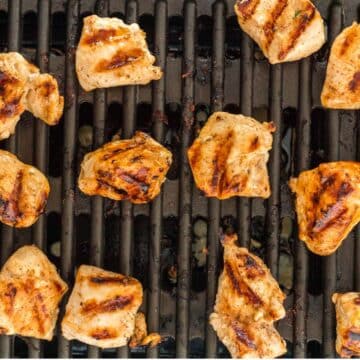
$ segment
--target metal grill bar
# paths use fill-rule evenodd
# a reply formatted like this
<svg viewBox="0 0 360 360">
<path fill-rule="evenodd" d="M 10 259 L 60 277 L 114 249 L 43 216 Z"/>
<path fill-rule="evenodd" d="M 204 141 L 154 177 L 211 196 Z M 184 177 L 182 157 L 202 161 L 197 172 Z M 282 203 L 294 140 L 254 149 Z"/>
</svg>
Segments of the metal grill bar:
<svg viewBox="0 0 360 360">
<path fill-rule="evenodd" d="M 214 331 L 208 322 L 209 316 L 213 310 L 215 300 L 217 291 L 218 275 L 219 239 L 221 207 L 219 199 L 211 198 L 208 203 L 209 205 L 209 219 L 208 242 L 207 283 L 206 318 L 206 357 L 214 359 L 217 355 L 217 337 Z M 214 112 L 222 110 L 224 101 L 224 81 L 225 51 L 225 12 L 226 8 L 223 1 L 217 0 L 213 6 L 213 43 L 212 66 L 212 112 Z"/>
<path fill-rule="evenodd" d="M 181 142 L 181 166 L 179 200 L 179 226 L 178 255 L 177 259 L 178 269 L 177 298 L 177 309 L 176 314 L 177 318 L 176 335 L 176 356 L 180 358 L 188 358 L 189 336 L 189 317 L 190 295 L 191 261 L 192 223 L 191 224 L 192 212 L 192 177 L 187 155 L 187 150 L 191 143 L 191 139 L 194 121 L 194 111 L 195 107 L 194 102 L 195 89 L 194 85 L 195 67 L 195 41 L 196 19 L 196 4 L 194 0 L 187 0 L 184 5 L 184 46 L 183 73 L 185 77 L 183 81 L 183 88 L 182 101 L 183 105 Z"/>
<path fill-rule="evenodd" d="M 159 331 L 160 315 L 160 259 L 162 232 L 162 200 L 163 192 L 151 203 L 151 233 L 149 253 L 149 266 L 148 321 L 149 332 Z M 167 32 L 167 0 L 158 0 L 155 5 L 155 25 L 154 52 L 157 59 L 157 65 L 164 69 L 164 74 L 161 80 L 153 83 L 153 135 L 155 139 L 161 143 L 163 139 L 164 127 L 163 121 L 165 109 L 166 60 L 166 52 L 167 44 L 166 40 Z M 151 358 L 158 357 L 158 347 L 147 350 L 147 356 Z"/>
<path fill-rule="evenodd" d="M 120 264 L 119 269 L 121 274 L 130 275 L 131 273 L 131 249 L 133 237 L 133 204 L 129 201 L 124 201 L 120 203 L 121 208 L 120 231 Z M 137 86 L 129 86 L 123 89 L 123 113 L 122 136 L 126 139 L 133 136 L 136 124 L 136 99 L 138 90 Z M 126 4 L 126 21 L 128 24 L 137 22 L 138 12 L 138 3 L 134 0 L 129 0 Z M 129 358 L 129 350 L 127 346 L 118 349 L 118 356 L 122 358 Z"/>
<path fill-rule="evenodd" d="M 323 353 L 324 357 L 335 357 L 335 352 L 334 346 L 335 338 L 335 333 L 334 329 L 335 323 L 335 310 L 331 298 L 336 289 L 336 269 L 337 257 L 336 253 L 329 256 L 325 257 L 322 264 L 323 270 L 323 282 L 324 286 L 323 295 Z M 333 110 L 328 112 L 328 122 L 329 130 L 328 147 L 327 151 L 328 157 L 327 161 L 335 161 L 339 160 L 340 121 L 338 111 Z M 336 36 L 341 32 L 342 24 L 342 9 L 341 5 L 334 5 L 331 10 L 329 40 L 332 44 Z"/>
<path fill-rule="evenodd" d="M 271 102 L 270 115 L 270 120 L 276 125 L 276 131 L 273 135 L 273 145 L 270 157 L 270 181 L 272 194 L 267 203 L 266 221 L 267 241 L 267 263 L 272 273 L 276 278 L 278 274 L 278 260 L 280 217 L 280 186 L 281 164 L 281 150 L 282 118 L 281 104 L 282 100 L 282 65 L 276 65 L 271 68 L 271 87 L 270 98 Z"/>
<path fill-rule="evenodd" d="M 299 95 L 299 112 L 296 125 L 296 157 L 295 172 L 297 176 L 301 171 L 306 170 L 310 167 L 310 150 L 311 128 L 311 59 L 308 58 L 301 61 L 300 66 L 300 77 L 301 81 Z M 295 284 L 294 309 L 295 313 L 294 330 L 294 356 L 302 358 L 306 357 L 306 327 L 307 305 L 308 271 L 308 256 L 306 248 L 303 242 L 298 239 L 296 243 L 295 272 Z"/>
<path fill-rule="evenodd" d="M 253 42 L 243 31 L 241 43 L 241 72 L 240 87 L 241 85 L 240 93 L 241 99 L 240 104 L 241 114 L 248 116 L 252 116 L 253 96 L 253 70 L 254 66 L 253 61 Z M 237 200 L 238 214 L 238 240 L 240 245 L 246 247 L 250 246 L 250 232 L 251 210 L 251 199 L 249 198 L 242 197 Z"/>
<path fill-rule="evenodd" d="M 38 4 L 38 37 L 37 42 L 38 44 L 36 60 L 41 72 L 48 72 L 49 66 L 49 41 L 50 19 L 50 4 L 48 0 L 40 0 Z M 35 118 L 35 165 L 45 174 L 47 174 L 48 154 L 48 128 L 45 123 Z M 32 230 L 33 242 L 35 244 L 40 248 L 46 251 L 46 216 L 42 215 L 34 225 Z M 43 356 L 43 345 L 38 339 L 32 339 L 31 344 L 29 347 L 29 357 L 34 358 L 38 358 Z"/>
<path fill-rule="evenodd" d="M 64 141 L 63 164 L 62 189 L 62 222 L 61 245 L 61 275 L 64 280 L 69 286 L 73 283 L 74 259 L 74 211 L 75 181 L 76 140 L 78 105 L 77 101 L 78 97 L 77 83 L 75 69 L 75 54 L 77 43 L 77 37 L 79 25 L 79 0 L 69 0 L 67 4 L 66 29 L 65 92 L 64 125 Z M 71 356 L 71 344 L 61 336 L 59 338 L 59 357 L 66 358 Z M 62 315 L 68 298 L 68 294 L 63 301 Z"/>
<path fill-rule="evenodd" d="M 8 51 L 20 51 L 20 36 L 21 4 L 21 0 L 8 0 L 8 11 L 9 9 L 8 17 Z M 0 265 L 3 265 L 6 260 L 10 255 L 13 249 L 14 241 L 15 229 L 5 225 L 1 225 L 1 244 Z M 0 336 L 0 357 L 6 358 L 12 356 L 13 337 L 4 336 Z M 16 135 L 13 135 L 5 141 L 5 149 L 15 154 L 17 149 L 16 142 Z"/>
</svg>

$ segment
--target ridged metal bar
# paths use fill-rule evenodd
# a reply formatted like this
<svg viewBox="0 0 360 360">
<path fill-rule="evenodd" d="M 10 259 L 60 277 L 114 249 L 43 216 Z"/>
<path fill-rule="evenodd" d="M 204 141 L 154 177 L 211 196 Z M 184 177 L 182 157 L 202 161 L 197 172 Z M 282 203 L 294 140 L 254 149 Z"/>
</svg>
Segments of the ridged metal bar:
<svg viewBox="0 0 360 360">
<path fill-rule="evenodd" d="M 270 154 L 269 169 L 269 174 L 271 190 L 271 196 L 267 203 L 266 223 L 267 263 L 273 275 L 277 278 L 278 274 L 279 241 L 280 225 L 280 189 L 281 161 L 281 143 L 282 107 L 282 65 L 273 65 L 271 69 L 270 114 L 270 120 L 276 125 L 276 130 L 273 136 L 273 146 Z"/>
<path fill-rule="evenodd" d="M 20 51 L 20 33 L 21 29 L 20 25 L 21 21 L 21 0 L 8 0 L 8 51 Z M 1 244 L 0 265 L 3 265 L 6 260 L 12 253 L 14 244 L 14 236 L 15 232 L 14 228 L 5 225 L 1 225 Z M 5 336 L 0 336 L 0 358 L 7 358 L 12 356 L 13 337 Z M 5 141 L 5 149 L 15 154 L 17 149 L 16 142 L 16 135 L 13 135 Z"/>
<path fill-rule="evenodd" d="M 187 155 L 187 151 L 191 143 L 194 120 L 194 104 L 195 88 L 194 84 L 195 68 L 195 46 L 196 14 L 197 12 L 195 0 L 187 0 L 184 5 L 184 49 L 182 74 L 184 74 L 182 99 L 183 111 L 182 117 L 181 148 L 181 165 L 180 180 L 179 203 L 179 228 L 178 251 L 177 261 L 178 267 L 177 292 L 176 331 L 176 357 L 181 358 L 188 358 L 189 344 L 189 317 L 190 297 L 191 275 L 191 254 L 192 232 L 192 177 Z"/>
<path fill-rule="evenodd" d="M 253 94 L 253 71 L 254 65 L 253 42 L 247 34 L 243 33 L 241 43 L 241 64 L 240 95 L 241 96 L 240 105 L 241 114 L 248 116 L 252 116 Z M 242 197 L 237 200 L 238 214 L 238 240 L 240 245 L 246 247 L 250 246 L 250 233 L 251 211 L 251 198 Z"/>
<path fill-rule="evenodd" d="M 158 332 L 160 324 L 160 259 L 162 232 L 162 193 L 151 202 L 151 234 L 149 252 L 149 280 L 147 305 L 148 323 L 149 332 Z M 167 43 L 166 41 L 167 33 L 167 1 L 163 0 L 158 0 L 155 5 L 155 26 L 154 51 L 157 61 L 157 65 L 166 70 Z M 165 103 L 166 99 L 165 95 L 166 71 L 161 80 L 153 82 L 153 136 L 160 144 L 163 140 L 164 134 L 164 126 L 163 121 L 165 109 Z M 147 355 L 150 359 L 158 357 L 158 347 L 148 348 Z"/>
<path fill-rule="evenodd" d="M 323 291 L 323 356 L 332 358 L 335 357 L 335 309 L 333 304 L 331 298 L 336 289 L 336 280 L 337 256 L 336 253 L 323 258 L 322 270 L 324 288 Z M 335 110 L 328 111 L 328 140 L 327 157 L 327 161 L 335 161 L 339 160 L 339 155 L 340 149 L 339 145 L 340 137 L 340 124 L 339 111 Z M 341 32 L 342 24 L 342 6 L 337 4 L 331 7 L 329 42 L 331 45 L 336 37 Z"/>
<path fill-rule="evenodd" d="M 41 72 L 48 72 L 49 68 L 49 44 L 50 22 L 50 0 L 39 0 L 38 5 L 38 26 L 37 53 L 36 60 Z M 42 121 L 35 119 L 35 152 L 35 166 L 45 174 L 47 174 L 48 156 L 48 126 Z M 34 225 L 32 231 L 33 243 L 37 245 L 40 248 L 46 251 L 46 216 L 42 215 Z M 43 356 L 43 350 L 41 342 L 35 339 L 31 339 L 32 346 L 29 346 L 29 357 L 34 358 L 38 358 Z"/>
<path fill-rule="evenodd" d="M 309 169 L 310 165 L 310 150 L 311 128 L 311 60 L 308 58 L 301 61 L 300 66 L 300 73 L 299 112 L 296 125 L 296 153 L 295 173 L 296 177 L 301 171 Z M 308 283 L 308 254 L 304 243 L 297 238 L 296 244 L 295 269 L 295 282 L 294 311 L 295 317 L 293 329 L 294 335 L 294 356 L 297 358 L 304 358 L 306 355 L 306 323 L 308 299 L 307 295 Z"/>
<path fill-rule="evenodd" d="M 133 204 L 129 201 L 122 201 L 120 205 L 121 207 L 120 232 L 120 263 L 119 270 L 122 274 L 131 275 L 131 250 L 134 231 L 133 224 Z M 136 125 L 137 97 L 137 93 L 138 89 L 137 86 L 129 86 L 123 89 L 123 113 L 122 136 L 124 139 L 131 138 L 134 134 Z M 138 14 L 138 2 L 135 0 L 128 0 L 126 4 L 126 22 L 129 24 L 137 22 Z M 121 358 L 129 358 L 129 350 L 127 346 L 118 349 L 118 356 Z"/>
<path fill-rule="evenodd" d="M 220 201 L 214 198 L 210 198 L 208 203 L 209 209 L 208 247 L 207 276 L 206 322 L 206 338 L 205 342 L 207 358 L 213 358 L 217 357 L 217 336 L 208 321 L 209 316 L 213 310 L 217 291 L 218 275 L 219 252 L 220 243 L 219 239 L 221 208 Z M 225 56 L 225 18 L 226 6 L 223 1 L 217 0 L 213 6 L 213 43 L 212 66 L 212 112 L 221 111 L 224 103 L 224 78 Z"/>
<path fill-rule="evenodd" d="M 77 81 L 75 69 L 75 53 L 77 45 L 77 38 L 79 23 L 79 0 L 69 0 L 67 4 L 66 27 L 66 36 L 65 83 L 64 131 L 63 171 L 62 184 L 62 220 L 61 243 L 61 276 L 68 285 L 71 285 L 73 279 L 74 265 L 74 214 L 76 171 L 75 165 L 76 161 L 76 138 L 78 114 L 78 94 Z M 58 356 L 64 358 L 71 357 L 71 349 L 70 342 L 59 336 L 58 350 Z M 64 300 L 61 313 L 63 314 L 65 304 L 69 295 L 68 293 Z M 59 318 L 63 317 L 60 314 Z"/>
</svg>

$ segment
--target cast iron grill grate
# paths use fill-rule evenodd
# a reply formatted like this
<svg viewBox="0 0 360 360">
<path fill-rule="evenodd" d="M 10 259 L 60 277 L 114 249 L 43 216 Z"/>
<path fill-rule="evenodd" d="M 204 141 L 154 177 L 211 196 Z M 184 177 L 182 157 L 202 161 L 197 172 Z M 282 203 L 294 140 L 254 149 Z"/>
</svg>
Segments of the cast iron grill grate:
<svg viewBox="0 0 360 360">
<path fill-rule="evenodd" d="M 1 144 L 27 162 L 34 164 L 48 175 L 52 189 L 46 213 L 31 230 L 16 230 L 1 226 L 0 264 L 20 245 L 33 242 L 47 251 L 52 261 L 61 269 L 61 276 L 71 285 L 76 267 L 82 263 L 89 263 L 136 276 L 142 281 L 146 294 L 144 305 L 150 331 L 159 331 L 167 338 L 159 348 L 146 351 L 149 357 L 227 357 L 228 353 L 207 323 L 207 318 L 213 307 L 221 263 L 219 231 L 238 231 L 241 242 L 263 257 L 272 271 L 281 281 L 287 293 L 288 316 L 279 323 L 279 330 L 288 342 L 288 357 L 310 357 L 334 356 L 334 310 L 329 298 L 334 291 L 360 290 L 360 228 L 353 232 L 335 255 L 325 259 L 309 254 L 296 237 L 296 225 L 292 199 L 286 184 L 289 177 L 324 161 L 359 159 L 357 113 L 352 111 L 326 112 L 321 108 L 319 97 L 325 74 L 329 43 L 318 53 L 298 63 L 270 66 L 254 43 L 239 30 L 232 8 L 234 0 L 137 0 L 0 0 L 0 51 L 19 51 L 45 71 L 53 72 L 59 80 L 66 100 L 64 116 L 59 126 L 50 128 L 26 115 L 18 125 L 16 135 Z M 205 199 L 193 185 L 191 173 L 186 158 L 186 150 L 210 113 L 220 109 L 253 116 L 262 121 L 271 119 L 277 126 L 269 167 L 273 194 L 267 202 L 247 199 L 223 201 Z M 83 196 L 76 188 L 79 165 L 85 153 L 116 136 L 128 139 L 137 128 L 146 131 L 173 151 L 175 161 L 161 195 L 152 204 L 139 206 Z M 166 69 L 165 78 L 148 86 L 119 88 L 85 93 L 79 88 L 75 73 L 74 57 L 83 17 L 92 14 L 116 16 L 128 22 L 137 21 L 146 30 L 150 47 L 157 57 L 158 64 Z M 2 336 L 0 342 L 0 357 L 98 357 L 126 357 L 130 354 L 127 348 L 103 351 L 75 342 L 69 343 L 60 336 L 50 343 Z M 357 17 L 359 5 L 355 0 L 340 1 L 318 0 L 316 4 L 327 21 L 330 40 Z M 192 250 L 195 240 L 193 226 L 198 220 L 207 222 L 206 267 L 199 263 Z M 145 348 L 130 352 L 133 357 L 146 356 Z"/>
</svg>

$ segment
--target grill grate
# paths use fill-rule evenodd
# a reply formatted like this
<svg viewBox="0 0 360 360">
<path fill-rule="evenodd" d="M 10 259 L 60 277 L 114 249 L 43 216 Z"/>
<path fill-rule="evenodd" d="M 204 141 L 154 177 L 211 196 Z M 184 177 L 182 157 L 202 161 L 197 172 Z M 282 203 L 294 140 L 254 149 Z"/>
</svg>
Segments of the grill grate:
<svg viewBox="0 0 360 360">
<path fill-rule="evenodd" d="M 279 278 L 284 270 L 278 266 L 285 250 L 294 262 L 294 284 L 287 291 L 287 317 L 279 323 L 278 329 L 288 342 L 288 357 L 334 356 L 335 321 L 331 295 L 334 291 L 360 290 L 360 227 L 344 243 L 336 255 L 323 259 L 309 253 L 286 223 L 296 229 L 292 198 L 286 184 L 289 177 L 324 161 L 360 159 L 358 115 L 355 111 L 324 111 L 318 101 L 325 74 L 329 43 L 317 54 L 298 63 L 270 66 L 250 38 L 239 31 L 232 9 L 234 0 L 121 0 L 0 0 L 0 51 L 20 51 L 42 69 L 55 74 L 65 95 L 65 110 L 61 125 L 50 128 L 26 114 L 18 125 L 16 135 L 1 144 L 26 162 L 34 164 L 48 175 L 52 189 L 46 213 L 31 230 L 17 230 L 1 225 L 0 264 L 4 263 L 13 250 L 32 241 L 45 250 L 60 269 L 62 277 L 71 287 L 76 267 L 85 262 L 139 277 L 143 284 L 146 298 L 143 305 L 150 331 L 159 331 L 168 339 L 156 350 L 132 349 L 131 356 L 166 357 L 228 357 L 226 351 L 206 321 L 215 301 L 218 276 L 221 266 L 221 251 L 218 237 L 221 227 L 234 226 L 242 245 L 249 246 L 265 259 L 272 272 Z M 261 121 L 271 119 L 277 126 L 269 164 L 272 192 L 271 198 L 265 202 L 259 199 L 206 200 L 195 187 L 187 159 L 186 151 L 208 114 L 222 109 L 255 117 Z M 144 130 L 173 150 L 174 163 L 161 195 L 152 204 L 140 205 L 86 197 L 79 192 L 76 183 L 82 156 L 92 148 L 79 143 L 79 129 L 86 124 L 93 127 L 93 150 L 116 135 L 129 139 L 137 129 Z M 150 47 L 156 56 L 158 65 L 166 69 L 164 78 L 148 86 L 117 88 L 86 93 L 80 89 L 76 78 L 74 60 L 83 17 L 92 13 L 121 17 L 129 23 L 137 21 L 146 30 Z M 0 357 L 74 357 L 129 356 L 129 348 L 104 351 L 75 342 L 70 343 L 60 336 L 50 343 L 0 336 Z M 342 28 L 350 24 L 359 10 L 357 1 L 317 1 L 316 5 L 328 22 L 330 44 Z M 198 218 L 208 220 L 207 267 L 197 266 L 191 249 L 194 241 L 193 226 Z M 168 281 L 169 265 L 177 266 L 177 285 Z M 61 257 L 52 250 L 57 241 L 61 241 Z"/>
</svg>

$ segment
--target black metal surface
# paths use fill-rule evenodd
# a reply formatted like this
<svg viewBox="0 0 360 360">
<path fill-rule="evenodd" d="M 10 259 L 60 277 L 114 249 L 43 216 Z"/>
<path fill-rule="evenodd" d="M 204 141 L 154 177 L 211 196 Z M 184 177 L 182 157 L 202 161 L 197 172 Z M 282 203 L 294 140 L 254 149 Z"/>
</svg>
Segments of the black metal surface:
<svg viewBox="0 0 360 360">
<path fill-rule="evenodd" d="M 16 135 L 1 144 L 24 160 L 37 166 L 49 176 L 52 191 L 46 212 L 31 230 L 15 230 L 1 225 L 0 261 L 1 265 L 13 250 L 26 243 L 34 242 L 46 250 L 71 288 L 76 268 L 82 263 L 100 265 L 107 269 L 138 276 L 144 286 L 145 297 L 142 310 L 146 312 L 149 331 L 160 331 L 166 341 L 153 350 L 123 348 L 103 351 L 58 337 L 52 342 L 25 341 L 12 337 L 0 336 L 0 356 L 95 357 L 105 356 L 224 357 L 229 356 L 206 320 L 214 305 L 221 262 L 220 230 L 231 223 L 239 235 L 240 244 L 247 246 L 264 258 L 274 275 L 280 279 L 283 269 L 279 268 L 279 258 L 284 250 L 284 218 L 290 219 L 294 227 L 296 222 L 292 198 L 287 185 L 288 178 L 323 161 L 360 159 L 358 114 L 350 111 L 324 112 L 320 104 L 320 93 L 325 74 L 329 43 L 317 54 L 298 63 L 270 66 L 257 47 L 237 26 L 233 11 L 233 0 L 166 0 L 22 0 L 0 0 L 0 51 L 20 51 L 43 70 L 55 74 L 65 97 L 65 110 L 61 125 L 51 128 L 28 115 L 18 124 Z M 206 115 L 223 109 L 232 112 L 255 116 L 261 121 L 273 121 L 277 127 L 269 164 L 272 195 L 268 201 L 254 199 L 206 200 L 194 186 L 186 152 Z M 334 310 L 330 295 L 335 291 L 360 290 L 360 231 L 358 227 L 334 256 L 323 259 L 309 254 L 303 243 L 296 239 L 296 230 L 292 230 L 285 243 L 288 254 L 294 261 L 294 285 L 287 292 L 287 317 L 279 323 L 278 329 L 288 342 L 288 356 L 334 356 Z M 79 129 L 84 123 L 93 127 L 93 150 L 111 140 L 114 135 L 129 139 L 137 129 L 145 130 L 173 151 L 174 164 L 160 196 L 151 204 L 134 206 L 128 202 L 117 203 L 99 198 L 91 198 L 81 195 L 76 186 L 80 163 L 85 153 L 91 150 L 79 142 Z M 79 87 L 75 72 L 75 52 L 84 16 L 93 13 L 122 17 L 128 23 L 138 21 L 147 33 L 149 45 L 166 74 L 163 79 L 148 86 L 117 88 L 86 93 Z M 330 41 L 356 18 L 358 1 L 328 1 L 314 1 L 327 21 Z M 208 222 L 206 267 L 197 265 L 191 249 L 195 241 L 192 224 L 199 218 L 205 218 Z M 177 271 L 177 284 L 169 283 L 166 264 L 173 264 Z M 51 253 L 52 245 L 61 240 L 61 256 Z"/>
</svg>

